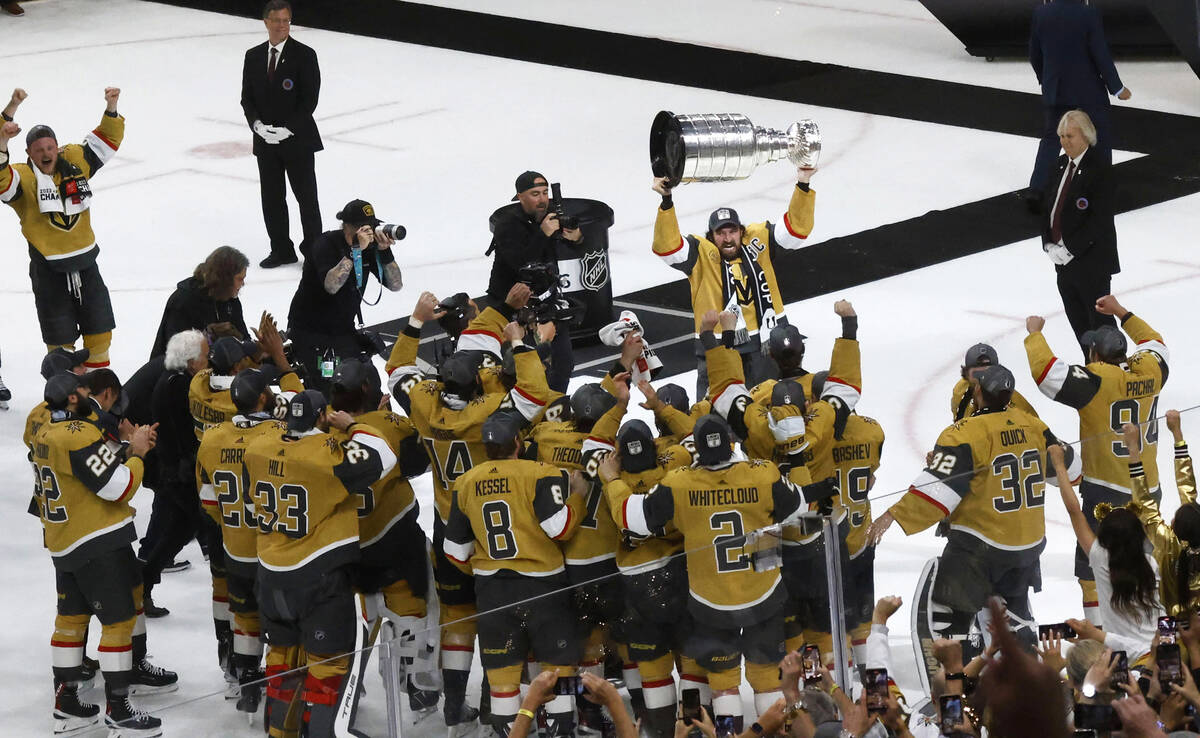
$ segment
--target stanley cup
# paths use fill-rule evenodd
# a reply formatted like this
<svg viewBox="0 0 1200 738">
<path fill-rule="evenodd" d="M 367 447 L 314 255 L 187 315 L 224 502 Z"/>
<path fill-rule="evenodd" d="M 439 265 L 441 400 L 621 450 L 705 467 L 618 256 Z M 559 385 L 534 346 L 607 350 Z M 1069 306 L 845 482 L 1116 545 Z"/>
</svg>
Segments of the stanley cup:
<svg viewBox="0 0 1200 738">
<path fill-rule="evenodd" d="M 662 110 L 653 121 L 650 136 L 650 157 L 655 176 L 667 176 L 671 188 L 682 182 L 709 182 L 745 179 L 760 165 L 786 158 L 798 167 L 816 167 L 820 152 L 821 138 L 816 122 L 806 119 L 792 124 L 784 131 L 756 126 L 744 115 L 735 113 L 715 114 L 675 114 Z"/>
</svg>

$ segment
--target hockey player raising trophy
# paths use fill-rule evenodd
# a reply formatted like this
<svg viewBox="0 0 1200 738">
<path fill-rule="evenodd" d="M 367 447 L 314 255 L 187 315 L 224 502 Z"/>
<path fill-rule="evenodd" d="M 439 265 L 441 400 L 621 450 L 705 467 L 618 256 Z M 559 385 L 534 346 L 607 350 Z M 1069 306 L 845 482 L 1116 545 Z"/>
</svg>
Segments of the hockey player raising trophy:
<svg viewBox="0 0 1200 738">
<path fill-rule="evenodd" d="M 722 339 L 741 355 L 746 382 L 754 384 L 769 377 L 770 369 L 762 351 L 773 328 L 787 324 L 773 262 L 780 249 L 802 249 L 813 226 L 815 195 L 809 184 L 820 154 L 820 136 L 816 124 L 809 120 L 793 123 L 786 132 L 755 126 L 742 114 L 709 114 L 679 115 L 664 111 L 655 116 L 650 135 L 651 164 L 654 175 L 653 190 L 663 197 L 655 223 L 653 250 L 664 262 L 688 275 L 698 338 L 700 317 L 711 310 L 727 310 L 740 316 L 732 340 Z M 798 168 L 787 211 L 781 221 L 743 224 L 734 207 L 719 207 L 711 213 L 705 234 L 682 236 L 673 206 L 672 191 L 679 183 L 728 181 L 747 178 L 759 165 L 786 158 Z M 704 353 L 697 342 L 698 373 L 697 397 L 703 397 L 707 387 Z"/>
</svg>

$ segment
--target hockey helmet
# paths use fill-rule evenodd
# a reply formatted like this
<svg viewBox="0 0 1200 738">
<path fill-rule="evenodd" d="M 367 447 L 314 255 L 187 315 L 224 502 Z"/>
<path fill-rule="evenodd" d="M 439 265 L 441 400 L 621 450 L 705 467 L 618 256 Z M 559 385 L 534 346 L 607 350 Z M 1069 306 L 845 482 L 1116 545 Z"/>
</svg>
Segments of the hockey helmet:
<svg viewBox="0 0 1200 738">
<path fill-rule="evenodd" d="M 308 389 L 293 396 L 288 403 L 286 410 L 286 420 L 288 431 L 292 433 L 302 433 L 313 429 L 326 406 L 326 399 L 320 391 L 312 389 Z"/>
<path fill-rule="evenodd" d="M 699 462 L 702 466 L 713 466 L 729 461 L 733 455 L 733 433 L 725 419 L 715 414 L 708 414 L 697 420 L 693 432 L 693 438 Z"/>
<path fill-rule="evenodd" d="M 571 406 L 572 416 L 575 420 L 586 424 L 594 423 L 617 403 L 616 398 L 596 383 L 591 383 L 580 386 L 571 396 Z"/>
<path fill-rule="evenodd" d="M 660 401 L 667 405 L 685 413 L 689 412 L 690 404 L 686 389 L 677 384 L 671 382 L 660 387 L 655 390 Z"/>
<path fill-rule="evenodd" d="M 241 370 L 234 378 L 230 386 L 230 396 L 239 413 L 244 414 L 255 412 L 258 400 L 271 384 L 277 380 L 280 375 L 279 369 L 274 364 L 266 364 L 259 368 L 249 368 Z"/>
<path fill-rule="evenodd" d="M 621 468 L 625 471 L 632 473 L 644 472 L 655 467 L 657 463 L 657 451 L 654 437 L 648 425 L 642 420 L 634 419 L 623 424 L 617 434 L 617 446 L 619 451 Z"/>
</svg>

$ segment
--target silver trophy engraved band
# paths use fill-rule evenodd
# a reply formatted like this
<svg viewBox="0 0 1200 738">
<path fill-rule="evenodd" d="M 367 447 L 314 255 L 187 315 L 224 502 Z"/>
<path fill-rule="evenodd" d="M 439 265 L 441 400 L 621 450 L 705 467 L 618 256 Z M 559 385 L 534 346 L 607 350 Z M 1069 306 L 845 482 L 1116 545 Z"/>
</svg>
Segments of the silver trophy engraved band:
<svg viewBox="0 0 1200 738">
<path fill-rule="evenodd" d="M 662 110 L 653 121 L 650 136 L 650 154 L 655 176 L 666 176 L 671 188 L 682 182 L 712 182 L 745 179 L 760 165 L 786 158 L 798 167 L 810 168 L 817 165 L 821 147 L 820 132 L 815 122 L 807 119 L 791 124 L 786 131 L 756 126 L 744 115 L 736 113 L 702 114 L 676 114 Z"/>
</svg>

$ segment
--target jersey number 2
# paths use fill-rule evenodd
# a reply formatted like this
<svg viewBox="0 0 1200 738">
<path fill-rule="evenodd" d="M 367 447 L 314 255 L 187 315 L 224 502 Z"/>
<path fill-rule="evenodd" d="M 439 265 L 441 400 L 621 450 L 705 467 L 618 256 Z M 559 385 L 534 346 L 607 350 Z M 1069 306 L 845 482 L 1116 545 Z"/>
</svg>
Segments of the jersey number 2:
<svg viewBox="0 0 1200 738">
<path fill-rule="evenodd" d="M 720 533 L 713 539 L 718 573 L 724 573 L 748 570 L 751 565 L 750 555 L 743 553 L 739 553 L 731 559 L 731 549 L 742 549 L 745 545 L 744 526 L 741 513 L 735 510 L 716 513 L 710 516 L 710 528 Z"/>
</svg>

